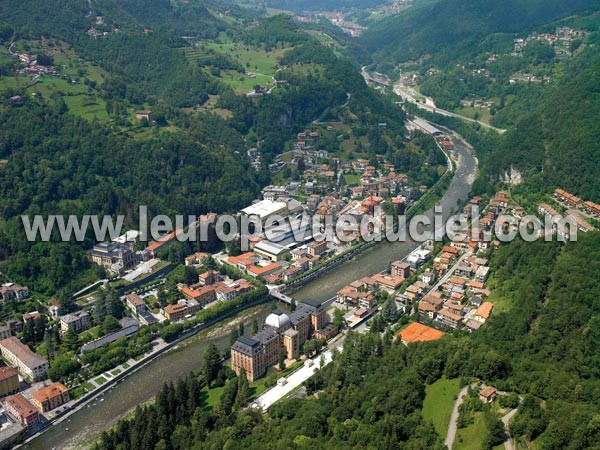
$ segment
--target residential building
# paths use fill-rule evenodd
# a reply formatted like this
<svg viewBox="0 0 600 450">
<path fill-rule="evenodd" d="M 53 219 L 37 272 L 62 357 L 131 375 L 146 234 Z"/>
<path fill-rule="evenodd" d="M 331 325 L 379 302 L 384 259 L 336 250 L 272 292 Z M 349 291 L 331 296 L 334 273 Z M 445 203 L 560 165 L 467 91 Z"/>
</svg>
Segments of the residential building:
<svg viewBox="0 0 600 450">
<path fill-rule="evenodd" d="M 398 289 L 403 282 L 404 278 L 392 275 L 374 274 L 371 278 L 378 284 L 379 288 L 385 290 L 389 293 L 393 293 L 397 289 Z"/>
<path fill-rule="evenodd" d="M 391 264 L 391 275 L 405 279 L 410 276 L 411 268 L 410 264 L 402 261 L 396 261 Z"/>
<path fill-rule="evenodd" d="M 177 241 L 177 237 L 184 231 L 180 229 L 177 229 L 169 233 L 150 243 L 145 249 L 152 257 L 156 257 L 158 252 L 165 249 L 169 247 Z"/>
<path fill-rule="evenodd" d="M 307 252 L 309 256 L 313 257 L 318 256 L 322 254 L 327 251 L 327 242 L 324 238 L 323 240 L 317 240 L 313 241 L 307 245 Z"/>
<path fill-rule="evenodd" d="M 70 330 L 79 333 L 88 329 L 91 327 L 91 317 L 89 313 L 85 311 L 79 311 L 60 317 L 61 332 L 65 333 Z"/>
<path fill-rule="evenodd" d="M 492 386 L 487 386 L 487 387 L 481 390 L 479 394 L 480 400 L 485 403 L 489 403 L 493 402 L 496 398 L 498 394 L 496 389 Z"/>
<path fill-rule="evenodd" d="M 281 271 L 282 267 L 280 263 L 276 262 L 271 263 L 265 266 L 260 266 L 252 265 L 247 268 L 247 274 L 255 278 L 260 277 L 265 277 L 275 273 Z"/>
<path fill-rule="evenodd" d="M 185 258 L 185 265 L 188 266 L 199 265 L 203 263 L 205 259 L 209 257 L 208 253 L 199 252 L 201 253 L 196 253 Z"/>
<path fill-rule="evenodd" d="M 45 413 L 65 404 L 70 400 L 69 389 L 61 383 L 55 382 L 32 393 L 34 407 L 35 406 L 41 413 Z"/>
<path fill-rule="evenodd" d="M 34 311 L 32 312 L 24 313 L 22 317 L 23 323 L 24 325 L 28 323 L 29 322 L 34 322 L 41 317 L 40 313 L 38 311 Z"/>
<path fill-rule="evenodd" d="M 491 315 L 491 313 L 493 309 L 493 303 L 489 302 L 483 302 L 477 309 L 477 315 L 484 319 L 488 319 Z"/>
<path fill-rule="evenodd" d="M 181 286 L 181 291 L 187 301 L 196 302 L 200 306 L 204 306 L 216 300 L 217 299 L 215 285 L 209 285 L 207 286 L 202 286 L 197 288 L 193 288 L 185 286 Z"/>
<path fill-rule="evenodd" d="M 20 383 L 17 370 L 12 367 L 8 367 L 0 367 L 0 396 L 4 396 L 12 394 L 17 392 L 20 387 Z"/>
<path fill-rule="evenodd" d="M 221 279 L 221 274 L 217 271 L 213 270 L 209 270 L 199 275 L 199 279 L 198 284 L 202 286 L 205 286 L 214 284 L 220 281 Z"/>
<path fill-rule="evenodd" d="M 23 300 L 29 297 L 29 291 L 27 287 L 24 287 L 14 283 L 6 283 L 0 286 L 0 300 L 5 302 L 10 300 L 14 300 L 18 301 Z"/>
<path fill-rule="evenodd" d="M 44 358 L 30 350 L 28 346 L 22 343 L 15 337 L 11 337 L 0 341 L 0 350 L 3 357 L 11 365 L 16 368 L 22 376 L 31 382 L 41 381 L 47 377 L 48 365 L 48 361 Z"/>
<path fill-rule="evenodd" d="M 197 301 L 193 300 L 186 299 L 181 301 L 180 299 L 178 303 L 171 305 L 167 305 L 164 309 L 164 313 L 166 318 L 171 321 L 175 321 L 180 320 L 186 317 L 194 314 L 201 309 L 200 305 Z M 213 290 L 214 293 L 214 287 Z"/>
<path fill-rule="evenodd" d="M 147 306 L 143 299 L 138 295 L 133 293 L 126 296 L 125 301 L 127 307 L 136 315 L 138 315 L 146 311 L 147 311 Z"/>
<path fill-rule="evenodd" d="M 146 119 L 144 120 L 150 121 L 150 118 L 153 112 L 150 110 L 136 110 L 135 113 L 136 120 L 140 121 Z"/>
<path fill-rule="evenodd" d="M 460 328 L 463 319 L 462 315 L 456 313 L 444 306 L 437 314 L 437 319 L 443 323 L 453 328 Z"/>
<path fill-rule="evenodd" d="M 0 340 L 2 340 L 8 338 L 12 336 L 11 327 L 7 324 L 0 326 Z"/>
<path fill-rule="evenodd" d="M 30 429 L 36 426 L 40 421 L 38 410 L 21 394 L 16 394 L 5 398 L 4 404 L 7 412 L 13 419 L 26 428 Z"/>
<path fill-rule="evenodd" d="M 49 300 L 48 312 L 50 317 L 53 318 L 58 318 L 61 312 L 60 303 L 58 299 L 53 298 Z"/>
<path fill-rule="evenodd" d="M 253 265 L 259 261 L 260 257 L 256 253 L 252 252 L 248 252 L 237 256 L 232 256 L 228 257 L 227 262 L 232 265 L 236 267 L 241 271 L 246 272 L 247 268 Z"/>
</svg>

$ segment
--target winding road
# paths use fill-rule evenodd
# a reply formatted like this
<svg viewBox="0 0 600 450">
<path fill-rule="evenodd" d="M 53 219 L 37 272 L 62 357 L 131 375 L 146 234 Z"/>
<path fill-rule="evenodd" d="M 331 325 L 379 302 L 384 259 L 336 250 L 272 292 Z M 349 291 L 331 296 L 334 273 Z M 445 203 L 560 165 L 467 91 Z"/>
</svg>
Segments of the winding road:
<svg viewBox="0 0 600 450">
<path fill-rule="evenodd" d="M 454 404 L 445 441 L 444 442 L 448 449 L 452 450 L 452 446 L 456 436 L 457 428 L 457 421 L 459 414 L 459 407 L 463 402 L 470 386 L 467 385 L 461 389 Z"/>
</svg>

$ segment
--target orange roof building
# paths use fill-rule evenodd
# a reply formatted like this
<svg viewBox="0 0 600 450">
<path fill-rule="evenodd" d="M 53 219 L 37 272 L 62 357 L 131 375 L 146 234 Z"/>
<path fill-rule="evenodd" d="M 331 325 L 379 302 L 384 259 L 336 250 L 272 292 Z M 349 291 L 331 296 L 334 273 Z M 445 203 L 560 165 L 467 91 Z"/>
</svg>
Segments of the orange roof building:
<svg viewBox="0 0 600 450">
<path fill-rule="evenodd" d="M 403 329 L 397 335 L 405 345 L 416 342 L 422 342 L 440 340 L 446 333 L 433 328 L 416 322 L 413 322 Z"/>
<path fill-rule="evenodd" d="M 34 392 L 32 395 L 33 399 L 33 403 L 38 410 L 43 413 L 50 411 L 66 403 L 70 400 L 69 393 L 69 389 L 61 383 L 55 382 Z"/>
<path fill-rule="evenodd" d="M 489 302 L 484 302 L 478 307 L 477 312 L 478 315 L 485 319 L 489 318 L 493 309 L 493 303 Z"/>
</svg>

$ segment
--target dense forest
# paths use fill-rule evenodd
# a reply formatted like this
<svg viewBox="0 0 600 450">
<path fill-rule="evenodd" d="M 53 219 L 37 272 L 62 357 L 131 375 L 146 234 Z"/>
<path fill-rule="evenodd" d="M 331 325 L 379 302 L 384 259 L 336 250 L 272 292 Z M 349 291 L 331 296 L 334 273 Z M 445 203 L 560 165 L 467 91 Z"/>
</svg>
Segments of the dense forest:
<svg viewBox="0 0 600 450">
<path fill-rule="evenodd" d="M 235 5 L 218 2 L 206 2 L 199 0 L 192 2 L 173 2 L 166 0 L 130 0 L 123 2 L 112 0 L 95 0 L 91 2 L 72 0 L 5 0 L 0 15 L 0 21 L 8 25 L 21 37 L 56 37 L 70 41 L 78 39 L 90 28 L 94 26 L 101 30 L 109 31 L 116 29 L 127 31 L 148 29 L 156 27 L 176 34 L 180 36 L 215 37 L 219 32 L 227 28 L 226 23 L 216 17 L 215 13 L 227 12 L 231 16 L 241 17 L 242 13 Z M 97 17 L 102 17 L 102 22 L 97 24 Z M 246 16 L 250 13 L 245 11 Z"/>
<path fill-rule="evenodd" d="M 197 214 L 209 211 L 232 211 L 249 204 L 258 192 L 258 184 L 246 162 L 237 155 L 244 150 L 242 137 L 221 119 L 208 115 L 188 129 L 178 133 L 157 133 L 149 139 L 140 141 L 115 135 L 107 128 L 74 117 L 58 107 L 32 102 L 25 107 L 0 111 L 0 132 L 3 136 L 0 157 L 9 161 L 0 167 L 0 192 L 3 199 L 0 206 L 2 225 L 0 232 L 0 267 L 17 279 L 30 284 L 31 288 L 48 294 L 69 288 L 77 272 L 89 267 L 79 246 L 65 243 L 47 244 L 27 242 L 19 217 L 23 214 L 76 214 L 125 214 L 128 226 L 136 223 L 139 205 L 147 205 L 151 214 Z"/>
</svg>

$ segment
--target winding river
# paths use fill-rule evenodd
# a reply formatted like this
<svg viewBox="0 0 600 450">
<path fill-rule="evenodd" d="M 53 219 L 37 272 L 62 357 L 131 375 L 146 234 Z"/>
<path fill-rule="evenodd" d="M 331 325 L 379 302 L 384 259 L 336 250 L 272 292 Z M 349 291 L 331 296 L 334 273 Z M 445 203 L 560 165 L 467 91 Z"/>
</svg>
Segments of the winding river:
<svg viewBox="0 0 600 450">
<path fill-rule="evenodd" d="M 23 447 L 31 450 L 72 449 L 89 447 L 95 438 L 103 431 L 111 427 L 119 419 L 131 412 L 135 407 L 151 400 L 165 382 L 174 381 L 200 368 L 201 355 L 208 342 L 214 342 L 220 349 L 229 346 L 229 334 L 232 328 L 243 321 L 248 331 L 251 321 L 256 317 L 261 323 L 272 309 L 273 303 L 267 303 L 242 312 L 233 320 L 228 318 L 225 324 L 217 325 L 186 340 L 173 349 L 166 352 L 153 361 L 124 379 L 103 395 L 75 413 L 68 419 L 53 427 Z M 298 299 L 309 297 L 324 300 L 331 298 L 343 286 L 356 279 L 387 269 L 390 261 L 402 259 L 420 244 L 409 239 L 405 242 L 382 243 L 357 256 L 353 259 L 298 289 L 291 294 Z M 477 171 L 477 160 L 472 150 L 466 143 L 455 138 L 456 148 L 454 152 L 456 169 L 452 182 L 439 204 L 443 207 L 443 215 L 447 218 L 468 196 Z M 429 211 L 427 215 L 432 218 L 433 212 Z"/>
</svg>

